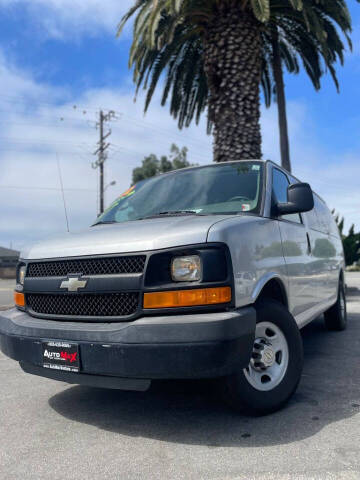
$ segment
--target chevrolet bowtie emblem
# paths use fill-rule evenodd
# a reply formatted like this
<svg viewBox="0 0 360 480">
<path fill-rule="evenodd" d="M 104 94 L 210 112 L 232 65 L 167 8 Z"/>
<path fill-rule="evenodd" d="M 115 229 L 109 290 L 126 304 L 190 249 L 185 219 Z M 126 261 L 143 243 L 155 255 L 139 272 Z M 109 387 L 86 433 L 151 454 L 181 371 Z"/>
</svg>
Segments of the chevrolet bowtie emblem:
<svg viewBox="0 0 360 480">
<path fill-rule="evenodd" d="M 81 288 L 85 288 L 87 284 L 87 280 L 78 280 L 80 279 L 75 277 L 71 277 L 66 280 L 67 281 L 62 281 L 60 288 L 67 288 L 69 292 L 76 292 Z"/>
</svg>

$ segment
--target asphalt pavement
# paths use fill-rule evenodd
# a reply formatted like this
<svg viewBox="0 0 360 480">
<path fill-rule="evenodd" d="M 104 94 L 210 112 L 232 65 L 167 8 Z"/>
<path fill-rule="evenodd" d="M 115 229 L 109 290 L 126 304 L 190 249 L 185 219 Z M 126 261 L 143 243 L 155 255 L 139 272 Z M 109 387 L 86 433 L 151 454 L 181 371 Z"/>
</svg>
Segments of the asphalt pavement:
<svg viewBox="0 0 360 480">
<path fill-rule="evenodd" d="M 143 393 L 112 391 L 73 386 L 24 374 L 16 363 L 0 355 L 0 480 L 27 479 L 77 479 L 132 479 L 307 480 L 360 480 L 360 274 L 349 274 L 347 278 L 348 292 L 349 327 L 347 331 L 339 333 L 326 332 L 321 317 L 303 330 L 305 361 L 303 376 L 297 394 L 285 409 L 267 417 L 251 418 L 236 414 L 223 405 L 217 396 L 213 382 L 156 382 L 150 391 Z M 0 282 L 0 302 L 11 302 L 13 284 Z"/>
</svg>

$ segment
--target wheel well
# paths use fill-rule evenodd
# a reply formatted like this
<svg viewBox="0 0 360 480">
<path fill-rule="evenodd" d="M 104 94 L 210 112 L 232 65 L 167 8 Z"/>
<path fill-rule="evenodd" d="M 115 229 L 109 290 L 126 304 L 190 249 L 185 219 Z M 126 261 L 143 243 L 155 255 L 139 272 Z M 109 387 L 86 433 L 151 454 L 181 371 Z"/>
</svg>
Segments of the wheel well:
<svg viewBox="0 0 360 480">
<path fill-rule="evenodd" d="M 286 307 L 288 307 L 287 295 L 286 294 L 285 289 L 281 282 L 275 279 L 273 279 L 266 283 L 259 295 L 257 301 L 265 299 L 272 299 L 277 301 L 281 303 Z"/>
<path fill-rule="evenodd" d="M 339 277 L 340 281 L 344 282 L 344 273 L 342 269 L 340 272 L 340 276 Z"/>
<path fill-rule="evenodd" d="M 342 284 L 345 290 L 345 295 L 347 292 L 347 287 L 348 289 L 346 282 L 344 273 L 343 269 L 340 270 L 339 281 L 339 288 L 341 283 Z"/>
</svg>

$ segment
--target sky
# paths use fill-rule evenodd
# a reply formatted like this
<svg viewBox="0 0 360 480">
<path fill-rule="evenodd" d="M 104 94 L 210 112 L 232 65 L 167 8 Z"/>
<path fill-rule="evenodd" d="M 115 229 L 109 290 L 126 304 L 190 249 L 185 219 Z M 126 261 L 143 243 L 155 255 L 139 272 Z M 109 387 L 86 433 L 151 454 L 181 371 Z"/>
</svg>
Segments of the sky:
<svg viewBox="0 0 360 480">
<path fill-rule="evenodd" d="M 172 142 L 189 148 L 188 160 L 193 163 L 204 164 L 212 162 L 212 138 L 206 135 L 205 117 L 199 124 L 180 131 L 168 111 L 169 106 L 161 107 L 158 94 L 146 115 L 143 114 L 143 94 L 134 103 L 134 89 L 131 72 L 128 68 L 128 54 L 131 41 L 130 25 L 120 38 L 116 37 L 117 24 L 126 10 L 133 4 L 131 0 L 0 0 L 0 246 L 22 249 L 28 243 L 67 231 L 60 185 L 59 165 L 71 231 L 87 228 L 96 218 L 98 201 L 98 171 L 92 167 L 99 134 L 96 124 L 100 109 L 116 111 L 116 115 L 111 124 L 109 156 L 105 166 L 106 185 L 115 180 L 117 184 L 106 189 L 106 205 L 129 187 L 133 168 L 140 165 L 144 156 L 153 153 L 160 155 L 168 153 Z M 345 67 L 339 67 L 340 95 L 329 76 L 324 77 L 321 92 L 315 92 L 308 78 L 303 74 L 285 77 L 293 174 L 306 182 L 345 218 L 346 230 L 353 222 L 360 231 L 360 7 L 355 0 L 348 0 L 353 20 L 353 53 L 347 52 Z M 271 109 L 262 108 L 263 157 L 279 162 L 277 110 L 274 105 Z"/>
</svg>

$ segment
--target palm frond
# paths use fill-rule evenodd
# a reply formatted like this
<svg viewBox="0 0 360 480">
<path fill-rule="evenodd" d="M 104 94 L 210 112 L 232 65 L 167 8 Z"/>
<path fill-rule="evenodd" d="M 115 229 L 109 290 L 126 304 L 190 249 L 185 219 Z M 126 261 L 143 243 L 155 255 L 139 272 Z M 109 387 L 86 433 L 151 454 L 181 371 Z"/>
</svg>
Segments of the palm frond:
<svg viewBox="0 0 360 480">
<path fill-rule="evenodd" d="M 202 39 L 207 25 L 216 15 L 220 15 L 228 2 L 233 4 L 236 0 L 137 0 L 134 5 L 124 16 L 119 24 L 118 35 L 131 17 L 135 15 L 133 38 L 129 59 L 137 92 L 142 88 L 146 89 L 145 111 L 148 109 L 157 87 L 162 84 L 161 105 L 169 104 L 171 115 L 178 120 L 179 128 L 189 126 L 193 120 L 198 123 L 208 106 L 209 92 L 208 83 L 204 68 L 204 59 Z M 336 63 L 343 64 L 345 53 L 344 41 L 351 50 L 351 19 L 345 0 L 250 0 L 237 0 L 240 8 L 251 9 L 258 21 L 264 24 L 262 31 L 262 66 L 261 85 L 266 106 L 270 106 L 274 92 L 274 83 L 272 68 L 271 30 L 276 27 L 279 33 L 279 51 L 283 67 L 290 73 L 295 74 L 299 73 L 301 64 L 316 90 L 320 89 L 322 76 L 329 71 L 337 89 L 339 85 L 336 73 Z M 211 120 L 208 120 L 208 132 L 212 127 Z"/>
</svg>

